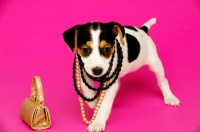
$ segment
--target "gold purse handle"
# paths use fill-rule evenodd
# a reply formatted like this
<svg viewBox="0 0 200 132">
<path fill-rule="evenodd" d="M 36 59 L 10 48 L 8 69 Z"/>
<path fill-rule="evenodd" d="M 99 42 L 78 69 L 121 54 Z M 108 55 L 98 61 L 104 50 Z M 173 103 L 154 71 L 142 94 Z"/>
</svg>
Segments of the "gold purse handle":
<svg viewBox="0 0 200 132">
<path fill-rule="evenodd" d="M 34 76 L 32 82 L 31 97 L 33 100 L 41 104 L 45 103 L 44 102 L 44 96 L 42 86 L 41 80 L 39 76 Z"/>
</svg>

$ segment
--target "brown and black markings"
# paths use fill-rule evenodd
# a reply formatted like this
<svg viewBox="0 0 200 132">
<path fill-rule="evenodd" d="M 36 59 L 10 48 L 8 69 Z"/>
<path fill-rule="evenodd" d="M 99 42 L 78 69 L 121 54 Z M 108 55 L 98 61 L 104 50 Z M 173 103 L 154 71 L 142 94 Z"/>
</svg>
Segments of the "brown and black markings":
<svg viewBox="0 0 200 132">
<path fill-rule="evenodd" d="M 105 40 L 101 40 L 100 45 L 99 43 L 100 54 L 104 56 L 104 58 L 109 59 L 110 57 L 113 53 L 115 48 L 115 46 L 111 44 L 106 42 Z"/>
<path fill-rule="evenodd" d="M 115 39 L 118 34 L 120 35 L 120 40 L 123 45 L 124 45 L 123 36 L 124 38 L 125 33 L 124 28 L 119 24 L 115 22 L 104 23 L 98 22 L 92 22 L 94 23 L 89 23 L 82 25 L 77 25 L 71 28 L 63 33 L 63 38 L 73 52 L 78 48 L 78 53 L 83 57 L 88 57 L 92 52 L 93 47 L 91 35 L 91 30 L 95 30 L 99 29 L 101 31 L 99 37 L 99 50 L 100 55 L 107 59 L 109 59 L 113 53 L 115 48 Z"/>
</svg>

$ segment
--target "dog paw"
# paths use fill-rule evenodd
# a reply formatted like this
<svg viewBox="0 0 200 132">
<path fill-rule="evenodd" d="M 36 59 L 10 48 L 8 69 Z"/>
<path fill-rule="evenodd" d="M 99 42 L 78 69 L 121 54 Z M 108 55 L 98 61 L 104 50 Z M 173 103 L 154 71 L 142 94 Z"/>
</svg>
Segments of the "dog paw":
<svg viewBox="0 0 200 132">
<path fill-rule="evenodd" d="M 105 121 L 97 120 L 95 120 L 88 126 L 87 131 L 90 132 L 103 132 L 105 129 L 105 123 L 106 125 Z"/>
<path fill-rule="evenodd" d="M 172 106 L 180 106 L 180 102 L 181 103 L 178 98 L 176 98 L 172 93 L 164 97 L 164 100 L 165 104 Z"/>
</svg>

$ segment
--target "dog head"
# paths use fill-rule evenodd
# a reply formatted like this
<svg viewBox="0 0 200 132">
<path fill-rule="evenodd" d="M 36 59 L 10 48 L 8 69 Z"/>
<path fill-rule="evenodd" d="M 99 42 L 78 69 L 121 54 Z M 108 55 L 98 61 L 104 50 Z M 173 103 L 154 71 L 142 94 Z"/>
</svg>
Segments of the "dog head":
<svg viewBox="0 0 200 132">
<path fill-rule="evenodd" d="M 121 44 L 125 45 L 124 44 L 124 39 L 123 41 L 124 33 L 124 27 L 119 24 L 115 22 L 104 23 L 96 22 L 91 22 L 93 23 L 89 23 L 81 25 L 77 25 L 67 30 L 63 33 L 63 38 L 64 40 L 72 51 L 73 52 L 77 50 L 79 55 L 80 55 L 85 67 L 85 70 L 91 75 L 95 77 L 98 77 L 106 73 L 107 69 L 109 68 L 109 64 L 111 57 L 114 52 L 115 48 L 115 40 L 118 35 L 119 35 Z"/>
</svg>

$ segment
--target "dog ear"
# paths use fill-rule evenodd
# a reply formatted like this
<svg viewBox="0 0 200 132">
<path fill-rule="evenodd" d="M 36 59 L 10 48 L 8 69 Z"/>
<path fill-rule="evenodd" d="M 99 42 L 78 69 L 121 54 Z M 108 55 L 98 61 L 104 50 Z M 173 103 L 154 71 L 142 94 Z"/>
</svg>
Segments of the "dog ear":
<svg viewBox="0 0 200 132">
<path fill-rule="evenodd" d="M 111 22 L 108 24 L 111 24 L 113 34 L 117 37 L 119 34 L 120 40 L 120 41 L 122 44 L 123 46 L 124 44 L 124 38 L 123 40 L 125 33 L 124 27 L 120 24 L 115 22 Z"/>
<path fill-rule="evenodd" d="M 77 25 L 65 31 L 62 35 L 64 40 L 70 48 L 72 51 L 73 52 L 74 52 L 77 46 L 77 42 L 78 28 L 80 25 Z"/>
</svg>

